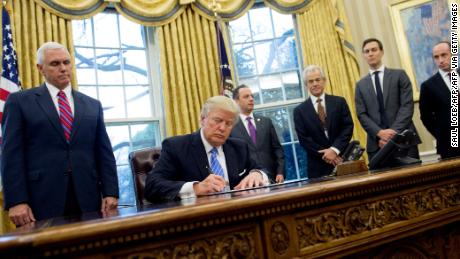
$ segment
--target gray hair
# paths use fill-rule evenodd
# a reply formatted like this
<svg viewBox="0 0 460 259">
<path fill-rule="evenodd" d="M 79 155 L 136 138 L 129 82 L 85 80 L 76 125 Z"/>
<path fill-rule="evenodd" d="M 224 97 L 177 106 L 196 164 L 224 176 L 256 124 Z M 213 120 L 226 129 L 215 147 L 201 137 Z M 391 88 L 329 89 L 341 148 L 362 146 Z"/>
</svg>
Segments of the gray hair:
<svg viewBox="0 0 460 259">
<path fill-rule="evenodd" d="M 208 116 L 209 112 L 214 110 L 217 109 L 221 109 L 233 113 L 235 117 L 234 124 L 236 124 L 239 114 L 239 108 L 235 102 L 230 98 L 225 96 L 213 96 L 206 100 L 206 101 L 202 108 L 201 113 L 201 118 L 205 118 Z"/>
<path fill-rule="evenodd" d="M 45 53 L 47 50 L 58 49 L 63 49 L 68 53 L 69 53 L 66 47 L 63 45 L 59 43 L 55 42 L 45 42 L 37 51 L 37 64 L 41 65 L 44 61 L 44 57 Z"/>
<path fill-rule="evenodd" d="M 316 71 L 319 71 L 322 78 L 325 78 L 325 74 L 323 70 L 320 66 L 316 65 L 308 65 L 303 71 L 303 81 L 305 86 L 307 84 L 306 79 L 306 78 L 308 75 L 309 74 Z"/>
</svg>

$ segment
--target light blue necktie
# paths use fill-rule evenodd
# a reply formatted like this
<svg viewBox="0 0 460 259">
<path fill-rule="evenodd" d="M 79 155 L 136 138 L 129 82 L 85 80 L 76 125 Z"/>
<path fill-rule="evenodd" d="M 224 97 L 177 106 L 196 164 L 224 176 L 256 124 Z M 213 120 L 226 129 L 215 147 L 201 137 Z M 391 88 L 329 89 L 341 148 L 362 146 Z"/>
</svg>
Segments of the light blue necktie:
<svg viewBox="0 0 460 259">
<path fill-rule="evenodd" d="M 211 157 L 210 161 L 211 171 L 216 175 L 220 176 L 224 178 L 224 172 L 222 167 L 217 159 L 217 154 L 218 152 L 216 148 L 215 147 L 209 152 L 211 153 Z"/>
</svg>

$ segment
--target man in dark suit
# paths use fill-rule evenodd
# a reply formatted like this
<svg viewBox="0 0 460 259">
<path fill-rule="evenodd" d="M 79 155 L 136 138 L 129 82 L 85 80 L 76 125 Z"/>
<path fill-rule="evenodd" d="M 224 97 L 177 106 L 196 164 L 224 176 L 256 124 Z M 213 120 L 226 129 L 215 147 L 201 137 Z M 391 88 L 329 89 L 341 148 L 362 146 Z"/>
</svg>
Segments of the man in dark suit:
<svg viewBox="0 0 460 259">
<path fill-rule="evenodd" d="M 362 47 L 363 55 L 370 68 L 369 74 L 364 77 L 356 83 L 355 96 L 355 105 L 358 118 L 362 126 L 367 133 L 367 152 L 370 160 L 394 135 L 401 132 L 406 129 L 409 129 L 416 133 L 415 127 L 412 121 L 414 107 L 411 83 L 407 75 L 403 70 L 386 68 L 381 60 L 384 54 L 382 43 L 377 39 L 371 38 L 364 41 Z M 407 152 L 409 157 L 418 158 L 418 149 L 415 144 Z M 421 142 L 417 135 L 417 143 Z"/>
<path fill-rule="evenodd" d="M 73 90 L 70 85 L 72 66 L 69 53 L 63 45 L 53 42 L 42 44 L 37 53 L 37 67 L 45 79 L 45 83 L 39 87 L 9 95 L 5 106 L 2 124 L 2 132 L 3 136 L 1 169 L 4 195 L 4 207 L 15 225 L 23 225 L 33 221 L 100 210 L 104 212 L 117 207 L 118 183 L 115 161 L 110 142 L 104 124 L 101 104 L 96 100 Z"/>
<path fill-rule="evenodd" d="M 284 180 L 284 152 L 279 140 L 275 129 L 270 119 L 266 117 L 253 114 L 254 104 L 254 99 L 250 88 L 246 85 L 242 85 L 233 90 L 233 98 L 240 108 L 239 120 L 231 132 L 231 137 L 238 138 L 248 143 L 251 157 L 257 163 L 267 169 L 266 173 L 267 173 L 271 181 L 278 183 L 282 183 Z"/>
<path fill-rule="evenodd" d="M 452 75 L 451 62 L 451 49 L 450 42 L 445 41 L 437 44 L 433 47 L 432 53 L 434 61 L 439 69 L 437 73 L 422 83 L 421 87 L 419 107 L 422 122 L 428 130 L 435 138 L 437 142 L 437 153 L 443 158 L 447 158 L 460 156 L 460 148 L 451 146 L 451 130 L 457 128 L 458 133 L 458 126 L 454 127 L 451 126 L 451 93 L 452 89 L 450 80 Z"/>
<path fill-rule="evenodd" d="M 300 144 L 307 152 L 307 174 L 309 178 L 321 177 L 331 173 L 336 165 L 343 161 L 339 155 L 347 146 L 352 136 L 354 126 L 348 105 L 343 97 L 325 94 L 324 90 L 326 83 L 326 78 L 324 72 L 319 66 L 311 65 L 306 68 L 303 72 L 303 77 L 304 83 L 308 90 L 310 95 L 308 99 L 295 108 L 294 113 L 294 119 L 295 127 Z"/>
<path fill-rule="evenodd" d="M 258 165 L 250 157 L 248 145 L 239 139 L 229 138 L 230 133 L 238 118 L 238 108 L 231 98 L 223 96 L 215 96 L 208 99 L 201 110 L 201 129 L 191 134 L 173 137 L 164 140 L 162 144 L 162 150 L 160 158 L 152 172 L 147 176 L 144 195 L 148 200 L 154 202 L 158 201 L 191 198 L 225 190 L 228 186 L 232 189 L 241 189 L 268 184 L 268 178 Z"/>
</svg>

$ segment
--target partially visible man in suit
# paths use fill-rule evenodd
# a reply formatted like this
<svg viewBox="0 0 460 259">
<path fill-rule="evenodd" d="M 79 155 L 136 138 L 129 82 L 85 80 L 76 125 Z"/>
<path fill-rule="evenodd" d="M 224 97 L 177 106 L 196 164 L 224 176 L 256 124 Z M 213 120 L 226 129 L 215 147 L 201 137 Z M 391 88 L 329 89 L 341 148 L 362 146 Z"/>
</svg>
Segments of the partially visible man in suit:
<svg viewBox="0 0 460 259">
<path fill-rule="evenodd" d="M 215 96 L 208 99 L 201 110 L 201 129 L 191 134 L 173 137 L 164 140 L 162 144 L 162 150 L 160 158 L 152 172 L 147 176 L 144 194 L 147 200 L 154 202 L 163 200 L 186 199 L 222 191 L 228 186 L 232 189 L 241 189 L 259 186 L 268 184 L 268 177 L 250 156 L 250 152 L 247 143 L 239 139 L 229 138 L 231 131 L 239 116 L 238 108 L 232 99 L 224 96 Z"/>
<path fill-rule="evenodd" d="M 443 158 L 447 158 L 460 156 L 460 148 L 451 146 L 451 131 L 454 127 L 451 126 L 451 93 L 452 89 L 451 82 L 451 72 L 453 71 L 451 68 L 451 47 L 450 42 L 444 41 L 436 44 L 433 48 L 432 52 L 433 58 L 438 68 L 438 72 L 421 84 L 420 100 L 419 104 L 421 119 L 423 123 L 428 130 L 435 138 L 437 142 L 437 153 Z"/>
<path fill-rule="evenodd" d="M 370 38 L 364 41 L 362 47 L 363 55 L 370 68 L 369 74 L 364 77 L 356 83 L 355 96 L 355 105 L 358 118 L 362 126 L 367 133 L 367 152 L 370 160 L 395 134 L 400 133 L 405 129 L 409 129 L 417 133 L 414 125 L 412 119 L 414 107 L 412 89 L 411 83 L 407 75 L 403 70 L 397 69 L 391 69 L 384 66 L 382 59 L 384 53 L 382 44 L 378 39 Z M 418 149 L 415 144 L 407 152 L 408 157 L 419 158 Z M 417 134 L 417 143 L 421 142 Z"/>
<path fill-rule="evenodd" d="M 73 215 L 91 211 L 106 211 L 117 207 L 118 189 L 118 181 L 115 160 L 103 120 L 103 112 L 100 102 L 72 89 L 70 84 L 72 67 L 69 53 L 63 45 L 53 42 L 42 44 L 37 53 L 37 67 L 45 79 L 45 83 L 39 87 L 9 95 L 5 106 L 2 124 L 2 133 L 3 137 L 1 170 L 4 194 L 4 208 L 8 211 L 10 219 L 18 226 L 38 220 L 61 216 Z"/>
<path fill-rule="evenodd" d="M 266 172 L 271 181 L 278 183 L 282 183 L 284 180 L 284 152 L 279 140 L 275 129 L 270 119 L 266 117 L 253 114 L 254 104 L 254 98 L 251 90 L 247 85 L 242 85 L 233 90 L 233 98 L 240 108 L 239 120 L 231 132 L 231 137 L 238 138 L 248 143 L 251 157 L 255 161 L 266 169 Z"/>
<path fill-rule="evenodd" d="M 310 97 L 294 109 L 294 119 L 295 127 L 300 144 L 307 152 L 307 174 L 309 178 L 321 177 L 330 174 L 336 165 L 342 162 L 340 155 L 346 148 L 352 136 L 354 126 L 348 105 L 343 97 L 325 94 L 324 89 L 327 81 L 324 73 L 320 66 L 312 65 L 305 68 L 303 72 L 303 77 L 304 83 L 310 93 Z"/>
</svg>

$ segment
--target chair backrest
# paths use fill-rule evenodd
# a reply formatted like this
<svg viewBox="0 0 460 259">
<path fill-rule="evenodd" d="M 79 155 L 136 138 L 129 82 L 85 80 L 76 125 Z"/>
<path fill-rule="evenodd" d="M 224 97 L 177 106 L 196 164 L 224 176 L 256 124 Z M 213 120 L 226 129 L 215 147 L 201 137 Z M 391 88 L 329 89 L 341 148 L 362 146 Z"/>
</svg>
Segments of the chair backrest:
<svg viewBox="0 0 460 259">
<path fill-rule="evenodd" d="M 152 170 L 159 159 L 161 151 L 161 147 L 153 147 L 134 151 L 129 154 L 129 159 L 132 172 L 133 176 L 133 181 L 135 190 L 137 206 L 141 206 L 149 203 L 144 197 L 145 180 L 147 176 Z"/>
</svg>

